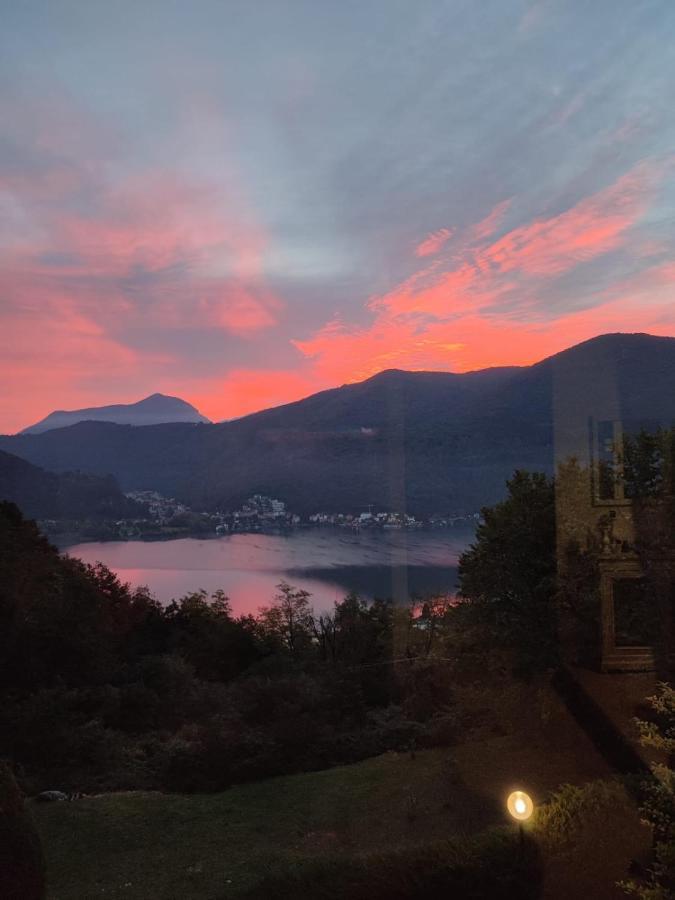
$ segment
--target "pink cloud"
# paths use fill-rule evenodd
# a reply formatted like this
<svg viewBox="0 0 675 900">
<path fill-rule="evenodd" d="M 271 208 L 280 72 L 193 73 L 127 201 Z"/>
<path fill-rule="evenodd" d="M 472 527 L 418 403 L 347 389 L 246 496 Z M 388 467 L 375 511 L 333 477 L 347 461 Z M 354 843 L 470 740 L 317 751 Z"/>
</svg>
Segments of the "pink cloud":
<svg viewBox="0 0 675 900">
<path fill-rule="evenodd" d="M 443 228 L 429 234 L 425 239 L 416 246 L 415 251 L 416 256 L 423 257 L 433 255 L 438 252 L 453 235 L 453 229 Z"/>
<path fill-rule="evenodd" d="M 17 226 L 0 235 L 0 263 L 4 273 L 0 338 L 0 376 L 5 384 L 21 385 L 20 400 L 15 392 L 0 403 L 2 427 L 13 431 L 56 407 L 76 407 L 120 399 L 120 391 L 136 400 L 146 383 L 149 391 L 161 389 L 168 369 L 182 363 L 166 354 L 138 353 L 124 342 L 128 330 L 215 329 L 248 339 L 277 324 L 285 304 L 266 282 L 264 264 L 269 237 L 241 196 L 223 197 L 209 185 L 196 185 L 170 172 L 108 185 L 86 186 L 95 196 L 86 213 L 67 198 L 84 187 L 66 166 L 31 182 L 17 176 L 0 184 L 0 198 L 12 204 Z"/>
<path fill-rule="evenodd" d="M 500 272 L 518 271 L 533 275 L 557 275 L 620 246 L 628 231 L 643 215 L 648 207 L 657 184 L 663 174 L 662 167 L 647 163 L 642 163 L 607 188 L 580 202 L 570 209 L 556 216 L 540 219 L 512 230 L 480 253 L 480 260 Z"/>
<path fill-rule="evenodd" d="M 270 239 L 240 198 L 218 196 L 211 185 L 194 185 L 172 173 L 155 173 L 150 177 L 132 179 L 109 188 L 99 188 L 95 213 L 41 214 L 41 235 L 4 248 L 1 258 L 5 271 L 14 272 L 27 282 L 32 279 L 63 286 L 83 302 L 102 311 L 101 324 L 106 322 L 105 305 L 98 302 L 101 293 L 116 294 L 116 307 L 123 308 L 129 317 L 136 315 L 169 327 L 199 326 L 223 328 L 239 334 L 273 326 L 283 305 L 264 282 L 264 255 Z M 133 280 L 141 275 L 145 302 L 136 308 Z M 24 203 L 31 193 L 21 190 L 18 195 Z M 45 199 L 40 194 L 38 201 L 41 209 Z M 58 266 L 52 261 L 60 256 Z"/>
<path fill-rule="evenodd" d="M 501 225 L 504 218 L 512 202 L 510 198 L 497 204 L 489 214 L 489 215 L 470 229 L 469 234 L 469 241 L 475 243 L 481 243 L 491 237 Z"/>
<path fill-rule="evenodd" d="M 124 343 L 125 329 L 215 329 L 250 341 L 279 324 L 285 305 L 265 279 L 265 260 L 271 238 L 243 197 L 166 172 L 109 185 L 97 180 L 91 207 L 66 202 L 82 185 L 67 165 L 35 179 L 16 176 L 0 184 L 0 191 L 17 201 L 11 226 L 2 235 L 0 262 L 4 270 L 0 373 L 3 383 L 21 387 L 6 392 L 0 404 L 3 427 L 14 430 L 58 407 L 77 407 L 140 397 L 139 385 L 187 397 L 213 419 L 228 418 L 295 399 L 336 384 L 359 380 L 389 367 L 462 371 L 494 365 L 527 364 L 605 330 L 648 330 L 658 334 L 675 331 L 672 297 L 675 266 L 662 263 L 586 297 L 587 310 L 549 315 L 546 301 L 560 276 L 619 248 L 643 262 L 668 250 L 635 234 L 667 167 L 646 161 L 603 190 L 554 215 L 544 215 L 503 231 L 513 201 L 504 199 L 483 219 L 460 234 L 446 227 L 427 235 L 416 246 L 417 269 L 390 290 L 364 301 L 370 323 L 361 327 L 334 318 L 307 339 L 292 341 L 298 353 L 297 365 L 287 368 L 240 367 L 209 379 L 194 377 L 167 354 L 138 353 Z"/>
<path fill-rule="evenodd" d="M 121 393 L 138 400 L 136 384 L 148 367 L 164 361 L 155 354 L 139 354 L 110 337 L 94 322 L 77 310 L 68 297 L 37 292 L 30 306 L 4 311 L 0 341 L 0 382 L 7 386 L 0 399 L 0 419 L 4 430 L 13 431 L 41 418 L 55 408 L 73 408 L 119 401 Z"/>
<path fill-rule="evenodd" d="M 492 307 L 515 292 L 520 292 L 520 307 L 532 294 L 536 297 L 544 283 L 624 244 L 631 229 L 641 219 L 649 204 L 664 167 L 644 162 L 608 187 L 557 215 L 538 219 L 512 229 L 494 241 L 489 240 L 499 227 L 510 204 L 510 199 L 498 204 L 487 217 L 458 238 L 458 247 L 445 267 L 439 260 L 415 273 L 383 296 L 371 299 L 369 307 L 395 315 L 427 315 L 440 319 Z"/>
</svg>

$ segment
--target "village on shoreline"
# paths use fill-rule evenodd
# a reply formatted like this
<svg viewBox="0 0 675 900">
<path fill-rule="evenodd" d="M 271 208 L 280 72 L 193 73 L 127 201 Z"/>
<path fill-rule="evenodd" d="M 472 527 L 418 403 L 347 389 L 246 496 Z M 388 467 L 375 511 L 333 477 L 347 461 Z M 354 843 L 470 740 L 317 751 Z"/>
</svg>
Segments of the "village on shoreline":
<svg viewBox="0 0 675 900">
<path fill-rule="evenodd" d="M 317 512 L 303 516 L 288 509 L 284 501 L 262 494 L 254 494 L 234 511 L 195 511 L 179 500 L 163 496 L 158 491 L 127 491 L 126 496 L 144 509 L 144 516 L 113 521 L 64 522 L 56 520 L 44 520 L 39 523 L 42 530 L 59 544 L 111 540 L 163 540 L 180 537 L 221 537 L 234 534 L 259 533 L 284 534 L 300 529 L 331 527 L 346 529 L 352 532 L 431 529 L 441 529 L 474 523 L 481 517 L 478 512 L 442 515 L 437 514 L 424 518 L 397 511 L 377 511 L 372 503 L 357 512 Z"/>
</svg>

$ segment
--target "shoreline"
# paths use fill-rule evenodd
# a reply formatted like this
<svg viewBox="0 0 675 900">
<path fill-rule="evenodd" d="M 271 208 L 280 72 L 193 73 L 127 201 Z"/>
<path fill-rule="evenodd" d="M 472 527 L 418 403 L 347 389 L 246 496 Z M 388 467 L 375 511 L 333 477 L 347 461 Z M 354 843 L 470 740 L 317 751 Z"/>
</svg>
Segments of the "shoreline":
<svg viewBox="0 0 675 900">
<path fill-rule="evenodd" d="M 224 533 L 189 531 L 170 534 L 143 534 L 127 536 L 120 535 L 110 536 L 92 536 L 74 532 L 63 532 L 55 535 L 40 529 L 49 541 L 61 551 L 80 544 L 99 543 L 159 543 L 185 539 L 213 541 L 240 535 L 252 535 L 290 537 L 300 532 L 315 531 L 325 531 L 343 534 L 376 534 L 384 536 L 399 534 L 436 534 L 453 531 L 457 529 L 475 529 L 475 524 L 468 520 L 438 527 L 426 524 L 412 528 L 391 528 L 372 526 L 356 529 L 330 524 L 304 524 L 282 529 L 259 529 L 230 531 Z"/>
</svg>

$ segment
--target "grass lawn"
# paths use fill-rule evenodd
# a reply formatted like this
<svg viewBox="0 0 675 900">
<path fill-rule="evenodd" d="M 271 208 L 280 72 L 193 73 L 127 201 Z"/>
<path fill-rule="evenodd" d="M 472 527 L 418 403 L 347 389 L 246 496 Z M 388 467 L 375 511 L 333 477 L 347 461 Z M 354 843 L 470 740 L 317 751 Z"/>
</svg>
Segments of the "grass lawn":
<svg viewBox="0 0 675 900">
<path fill-rule="evenodd" d="M 353 765 L 241 785 L 215 795 L 166 795 L 158 793 L 119 793 L 86 798 L 73 803 L 32 804 L 47 856 L 51 899 L 58 900 L 120 896 L 132 900 L 237 898 L 263 877 L 280 873 L 307 859 L 331 858 L 344 853 L 378 852 L 480 831 L 505 822 L 503 801 L 509 789 L 522 784 L 540 803 L 563 782 L 580 783 L 612 774 L 573 722 L 569 719 L 544 732 L 540 730 L 484 738 L 452 748 L 420 751 L 415 755 L 390 753 Z M 597 823 L 587 823 L 559 846 L 542 843 L 544 862 L 544 896 L 561 900 L 575 894 L 599 900 L 623 896 L 613 885 L 646 842 L 635 812 L 627 801 L 609 814 L 601 809 L 599 821 L 608 823 L 600 836 Z"/>
</svg>

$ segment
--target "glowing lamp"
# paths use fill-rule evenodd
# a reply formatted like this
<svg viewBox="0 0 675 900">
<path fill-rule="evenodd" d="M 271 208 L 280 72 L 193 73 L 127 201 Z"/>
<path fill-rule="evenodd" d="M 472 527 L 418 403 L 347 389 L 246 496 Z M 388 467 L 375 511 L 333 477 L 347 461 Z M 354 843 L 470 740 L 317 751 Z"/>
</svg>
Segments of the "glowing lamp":
<svg viewBox="0 0 675 900">
<path fill-rule="evenodd" d="M 507 807 L 508 811 L 513 818 L 520 822 L 524 821 L 530 818 L 533 812 L 534 806 L 533 802 L 529 795 L 522 791 L 518 790 L 511 793 L 507 800 Z"/>
</svg>

